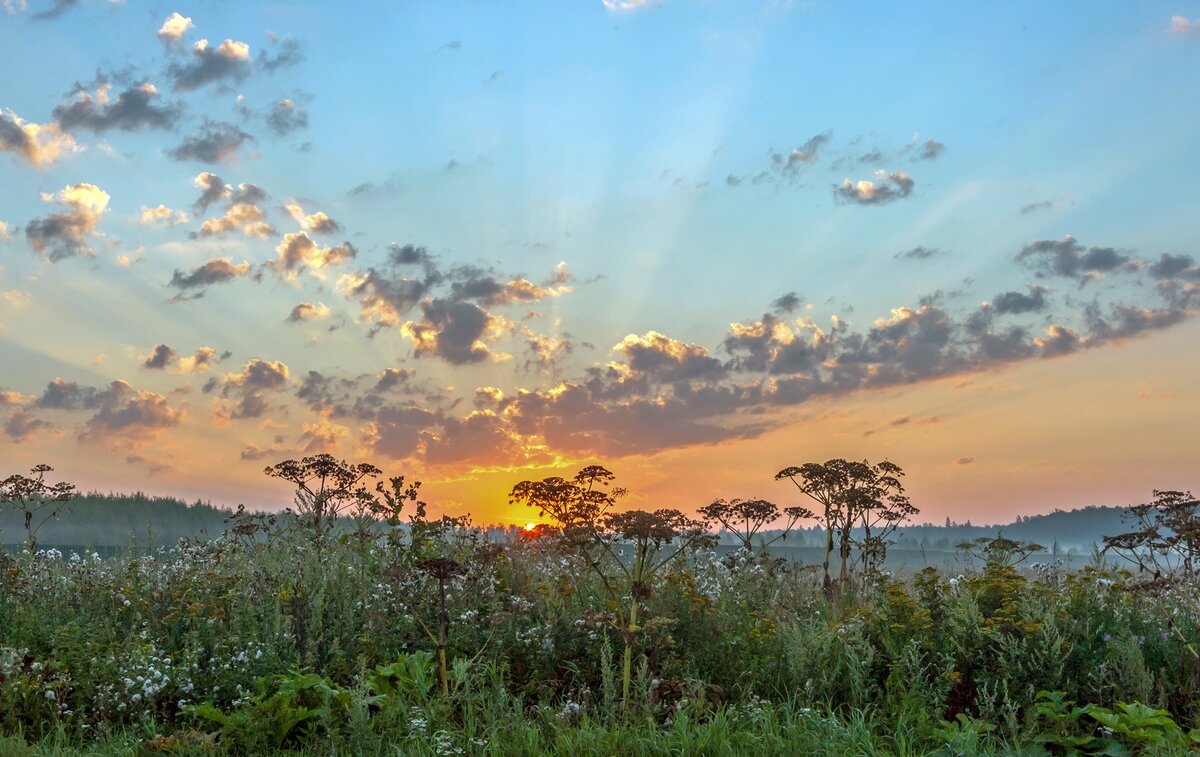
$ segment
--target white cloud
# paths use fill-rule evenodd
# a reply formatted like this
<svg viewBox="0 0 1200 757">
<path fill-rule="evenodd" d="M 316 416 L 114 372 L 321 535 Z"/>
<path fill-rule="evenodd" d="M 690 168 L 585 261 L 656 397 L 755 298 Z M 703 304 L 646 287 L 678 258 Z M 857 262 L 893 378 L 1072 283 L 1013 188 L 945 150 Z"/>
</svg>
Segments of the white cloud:
<svg viewBox="0 0 1200 757">
<path fill-rule="evenodd" d="M 158 38 L 166 45 L 170 46 L 179 43 L 182 38 L 190 29 L 195 28 L 191 18 L 183 16 L 177 12 L 173 12 L 164 22 L 157 33 Z"/>
<path fill-rule="evenodd" d="M 1170 31 L 1174 33 L 1193 38 L 1200 34 L 1200 18 L 1190 20 L 1183 16 L 1176 15 L 1172 17 L 1171 22 Z"/>
</svg>

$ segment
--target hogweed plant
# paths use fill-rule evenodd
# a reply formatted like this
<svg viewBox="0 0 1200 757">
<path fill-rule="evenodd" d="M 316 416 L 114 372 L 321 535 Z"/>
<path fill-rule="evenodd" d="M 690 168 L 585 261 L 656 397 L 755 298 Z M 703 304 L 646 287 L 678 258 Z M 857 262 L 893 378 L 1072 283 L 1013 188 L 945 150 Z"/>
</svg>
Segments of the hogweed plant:
<svg viewBox="0 0 1200 757">
<path fill-rule="evenodd" d="M 641 510 L 613 513 L 608 512 L 625 490 L 620 488 L 607 489 L 616 476 L 601 466 L 588 466 L 569 480 L 558 477 L 518 483 L 510 492 L 510 502 L 538 508 L 539 516 L 550 516 L 561 531 L 561 538 L 577 551 L 601 585 L 613 608 L 611 614 L 601 614 L 623 639 L 622 702 L 627 708 L 632 677 L 633 650 L 638 638 L 646 629 L 638 623 L 640 606 L 653 592 L 652 583 L 663 567 L 684 553 L 715 541 L 703 522 L 689 518 L 678 510 L 662 509 L 651 512 Z"/>
<path fill-rule="evenodd" d="M 822 564 L 824 591 L 829 598 L 839 598 L 847 584 L 855 563 L 854 548 L 858 548 L 865 575 L 881 566 L 886 556 L 887 538 L 904 522 L 920 512 L 906 497 L 902 481 L 905 472 L 899 466 L 886 460 L 876 464 L 839 459 L 818 463 L 808 463 L 783 469 L 775 475 L 776 481 L 788 479 L 804 494 L 822 507 L 815 517 L 825 530 L 824 558 Z M 835 546 L 836 535 L 839 557 L 838 577 L 835 582 L 830 573 L 830 558 Z"/>
<path fill-rule="evenodd" d="M 32 468 L 29 476 L 14 474 L 0 481 L 0 507 L 10 507 L 21 513 L 25 532 L 25 547 L 31 553 L 36 551 L 38 530 L 49 520 L 58 518 L 76 494 L 76 485 L 64 482 L 53 484 L 45 482 L 45 475 L 54 469 L 43 463 Z"/>
<path fill-rule="evenodd" d="M 753 552 L 755 539 L 763 528 L 777 522 L 781 516 L 785 518 L 783 528 L 770 539 L 763 538 L 759 540 L 759 548 L 765 553 L 770 545 L 787 537 L 798 521 L 815 517 L 813 512 L 807 508 L 798 506 L 787 507 L 782 510 L 775 504 L 765 500 L 757 499 L 718 499 L 699 509 L 699 513 L 710 521 L 718 523 L 728 532 L 737 538 L 744 550 Z"/>
</svg>

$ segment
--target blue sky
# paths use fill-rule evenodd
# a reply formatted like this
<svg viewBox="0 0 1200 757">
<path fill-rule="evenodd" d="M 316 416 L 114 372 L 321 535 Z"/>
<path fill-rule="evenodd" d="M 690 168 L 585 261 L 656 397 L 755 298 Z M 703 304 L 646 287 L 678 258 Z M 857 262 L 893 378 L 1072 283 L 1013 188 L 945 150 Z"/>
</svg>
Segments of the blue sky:
<svg viewBox="0 0 1200 757">
<path fill-rule="evenodd" d="M 925 467 L 927 501 L 948 511 L 974 496 L 991 503 L 1023 463 L 969 455 L 973 430 L 1025 447 L 1011 425 L 982 427 L 987 397 L 961 402 L 952 387 L 980 377 L 1011 381 L 1036 415 L 1040 375 L 1082 396 L 1109 388 L 1089 385 L 1082 354 L 1112 355 L 1111 379 L 1155 396 L 1168 395 L 1176 409 L 1157 421 L 1133 408 L 1109 432 L 1142 416 L 1170 461 L 1196 410 L 1196 380 L 1161 390 L 1161 375 L 1121 357 L 1134 340 L 1172 377 L 1198 366 L 1195 351 L 1166 343 L 1168 332 L 1196 335 L 1195 246 L 1200 227 L 1191 180 L 1199 167 L 1200 23 L 1197 3 L 868 4 L 780 2 L 496 3 L 259 4 L 9 0 L 0 12 L 0 147 L 0 293 L 0 389 L 10 391 L 1 448 L 20 464 L 85 457 L 76 478 L 115 487 L 155 486 L 229 500 L 244 491 L 270 501 L 257 455 L 328 451 L 414 469 L 445 488 L 449 509 L 466 508 L 509 478 L 597 459 L 624 461 L 647 491 L 670 492 L 667 459 L 678 450 L 682 476 L 717 459 L 758 459 L 764 440 L 802 436 L 814 456 L 909 456 Z M 887 447 L 834 417 L 848 402 L 891 419 L 904 417 L 904 393 L 945 385 L 939 407 L 963 407 L 961 427 Z M 794 335 L 772 340 L 770 364 L 757 365 L 731 341 L 731 324 L 781 324 L 812 343 L 813 360 L 788 368 L 780 357 Z M 1082 484 L 1099 460 L 1077 450 L 1036 505 L 1088 503 L 1105 495 Z M 333 235 L 309 237 L 334 257 L 287 263 L 275 251 L 317 211 L 337 222 Z M 149 84 L 158 122 L 107 110 L 118 95 Z M 202 226 L 238 205 L 241 183 L 263 190 L 242 206 L 270 228 Z M 412 391 L 350 408 L 387 369 L 403 369 Z M 61 155 L 40 157 L 3 135 L 3 128 L 59 134 Z M 108 195 L 99 213 L 71 216 L 65 190 L 86 183 Z M 172 286 L 211 260 L 245 268 L 209 286 Z M 388 264 L 389 244 L 425 247 L 424 278 Z M 774 457 L 757 470 L 691 485 L 689 497 L 771 476 Z M 286 366 L 286 376 L 262 390 L 247 388 L 255 361 Z M 340 401 L 303 391 L 309 370 L 344 384 Z M 219 176 L 225 195 L 203 209 L 196 205 L 201 172 Z M 63 248 L 40 221 L 65 212 L 79 223 Z M 389 287 L 420 280 L 431 285 L 411 301 L 388 300 Z M 533 286 L 490 296 L 464 294 L 484 280 Z M 92 123 L 68 114 L 77 81 L 90 99 Z M 57 377 L 83 393 L 58 407 L 46 392 Z M 240 137 L 216 153 L 181 149 L 212 141 L 215 128 Z M 926 316 L 953 337 L 899 335 Z M 555 387 L 585 387 L 587 403 L 557 406 Z M 665 413 L 644 432 L 618 419 L 646 411 Z M 467 315 L 488 325 L 452 351 Z M 174 12 L 191 21 L 175 39 L 159 31 Z M 198 368 L 178 361 L 206 347 L 219 358 Z M 808 386 L 804 399 L 783 399 L 785 381 Z M 172 352 L 163 367 L 146 367 L 156 345 Z M 321 317 L 288 320 L 301 301 Z M 143 224 L 142 209 L 162 206 L 165 218 Z M 498 388 L 506 398 L 489 404 L 475 390 Z M 1149 487 L 1131 473 L 1120 496 Z M 812 438 L 859 438 L 821 448 Z M 566 412 L 585 430 L 567 433 Z"/>
</svg>

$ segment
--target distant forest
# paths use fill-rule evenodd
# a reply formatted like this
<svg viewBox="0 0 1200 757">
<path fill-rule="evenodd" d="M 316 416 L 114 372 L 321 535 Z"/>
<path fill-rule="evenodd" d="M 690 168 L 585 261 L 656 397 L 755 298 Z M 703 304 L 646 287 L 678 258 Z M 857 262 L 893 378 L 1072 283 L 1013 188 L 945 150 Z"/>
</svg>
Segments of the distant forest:
<svg viewBox="0 0 1200 757">
<path fill-rule="evenodd" d="M 42 546 L 143 547 L 175 544 L 180 538 L 213 537 L 224 532 L 232 510 L 199 500 L 190 504 L 175 498 L 150 496 L 139 492 L 132 494 L 106 494 L 91 492 L 75 498 L 60 519 L 47 522 L 37 533 Z M 1056 547 L 1059 551 L 1085 554 L 1104 537 L 1128 530 L 1122 520 L 1124 508 L 1095 506 L 1069 511 L 1057 510 L 1048 514 L 1020 517 L 1008 524 L 983 526 L 947 521 L 941 525 L 925 524 L 904 526 L 893 538 L 899 548 L 952 551 L 959 542 L 1002 533 L 1008 538 L 1039 543 L 1049 551 Z M 0 544 L 19 544 L 25 538 L 20 514 L 9 508 L 0 507 Z M 816 546 L 822 543 L 825 533 L 818 527 L 796 529 L 780 546 Z M 723 542 L 733 543 L 735 539 L 727 538 Z"/>
<path fill-rule="evenodd" d="M 59 519 L 47 521 L 37 532 L 38 542 L 44 546 L 124 547 L 136 544 L 142 546 L 158 546 L 177 543 L 181 539 L 205 535 L 219 536 L 226 528 L 225 519 L 232 514 L 232 510 L 199 500 L 190 504 L 176 498 L 152 496 L 139 492 L 131 494 L 106 494 L 90 492 L 74 498 Z M 24 541 L 25 533 L 21 514 L 10 507 L 0 506 L 0 544 L 19 544 Z"/>
</svg>

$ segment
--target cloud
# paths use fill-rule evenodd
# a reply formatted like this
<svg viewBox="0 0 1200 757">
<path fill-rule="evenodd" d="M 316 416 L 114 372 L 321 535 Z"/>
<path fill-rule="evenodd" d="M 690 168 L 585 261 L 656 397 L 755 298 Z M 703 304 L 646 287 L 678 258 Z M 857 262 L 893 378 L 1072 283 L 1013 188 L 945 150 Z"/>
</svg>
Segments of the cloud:
<svg viewBox="0 0 1200 757">
<path fill-rule="evenodd" d="M 1101 274 L 1118 270 L 1131 262 L 1128 256 L 1111 247 L 1095 247 L 1087 248 L 1069 234 L 1060 240 L 1039 240 L 1024 246 L 1016 257 L 1017 261 L 1026 264 L 1044 276 L 1052 275 L 1075 278 L 1079 278 L 1081 285 Z"/>
<path fill-rule="evenodd" d="M 611 11 L 618 12 L 622 12 L 635 10 L 639 8 L 646 7 L 657 4 L 660 0 L 601 0 L 604 7 Z"/>
<path fill-rule="evenodd" d="M 10 152 L 20 159 L 38 168 L 49 166 L 65 155 L 72 154 L 82 149 L 70 134 L 63 132 L 57 123 L 38 124 L 25 121 L 10 110 L 0 110 L 0 151 Z"/>
<path fill-rule="evenodd" d="M 931 139 L 923 143 L 919 152 L 913 159 L 914 161 L 921 160 L 933 160 L 940 156 L 945 149 L 945 144 Z"/>
<path fill-rule="evenodd" d="M 202 190 L 201 196 L 197 200 L 193 206 L 196 213 L 201 215 L 210 205 L 227 199 L 231 191 L 230 187 L 224 183 L 220 176 L 206 171 L 197 175 L 193 180 L 193 185 Z"/>
<path fill-rule="evenodd" d="M 670 382 L 719 377 L 727 371 L 720 361 L 710 356 L 707 349 L 701 346 L 688 344 L 671 338 L 653 330 L 642 335 L 629 334 L 613 348 L 627 359 L 629 368 L 636 373 L 647 376 L 656 381 Z"/>
<path fill-rule="evenodd" d="M 1051 358 L 1071 354 L 1086 346 L 1088 341 L 1071 328 L 1058 324 L 1052 324 L 1046 330 L 1045 336 L 1036 338 L 1034 342 L 1043 358 Z"/>
<path fill-rule="evenodd" d="M 292 202 L 284 206 L 289 215 L 297 222 L 304 231 L 316 234 L 332 234 L 343 230 L 343 226 L 335 221 L 321 210 L 307 216 L 303 209 L 298 203 Z"/>
<path fill-rule="evenodd" d="M 225 80 L 238 81 L 248 76 L 252 69 L 250 47 L 245 43 L 230 39 L 226 39 L 216 47 L 211 46 L 207 39 L 202 39 L 193 44 L 191 52 L 191 59 L 185 62 L 174 62 L 167 68 L 167 75 L 174 81 L 174 88 L 178 91 L 191 91 L 211 83 Z"/>
<path fill-rule="evenodd" d="M 303 50 L 299 42 L 290 36 L 280 39 L 272 38 L 270 49 L 260 52 L 258 60 L 259 69 L 267 73 L 273 73 L 278 70 L 296 65 L 304 61 L 305 57 Z"/>
<path fill-rule="evenodd" d="M 4 433 L 15 442 L 24 442 L 38 433 L 53 428 L 53 424 L 36 417 L 27 410 L 21 409 L 11 414 L 7 419 L 4 425 Z"/>
<path fill-rule="evenodd" d="M 89 256 L 93 254 L 88 242 L 91 237 L 102 235 L 97 228 L 100 219 L 107 209 L 110 196 L 94 184 L 80 183 L 65 188 L 55 195 L 41 194 L 44 202 L 59 202 L 67 207 L 66 212 L 53 214 L 30 221 L 25 228 L 26 238 L 33 249 L 53 262 L 79 255 Z"/>
<path fill-rule="evenodd" d="M 178 12 L 173 12 L 163 23 L 157 32 L 158 39 L 169 49 L 179 46 L 183 38 L 188 31 L 195 27 L 191 18 L 183 16 Z"/>
<path fill-rule="evenodd" d="M 81 440 L 105 441 L 114 436 L 136 441 L 153 438 L 159 430 L 177 425 L 186 417 L 184 411 L 172 408 L 162 394 L 136 389 L 126 382 L 118 380 L 112 382 L 106 390 L 98 391 L 94 397 L 99 409 L 88 419 L 80 436 Z"/>
<path fill-rule="evenodd" d="M 186 137 L 177 147 L 167 151 L 167 155 L 178 161 L 191 160 L 207 163 L 232 162 L 236 160 L 239 148 L 245 143 L 254 140 L 252 136 L 231 123 L 205 119 L 200 131 Z"/>
<path fill-rule="evenodd" d="M 182 103 L 158 104 L 159 98 L 157 87 L 147 81 L 124 89 L 113 101 L 110 94 L 111 84 L 107 82 L 101 84 L 93 94 L 80 87 L 76 90 L 75 99 L 56 106 L 53 113 L 61 128 L 69 130 L 83 129 L 101 133 L 111 130 L 134 131 L 146 128 L 153 129 L 170 129 L 177 123 L 184 110 Z"/>
<path fill-rule="evenodd" d="M 218 258 L 210 260 L 198 267 L 186 272 L 176 268 L 169 285 L 181 290 L 187 290 L 226 282 L 248 273 L 250 269 L 250 263 L 233 264 L 231 258 Z"/>
<path fill-rule="evenodd" d="M 268 126 L 276 135 L 283 136 L 300 129 L 307 128 L 309 124 L 308 111 L 290 99 L 282 99 L 275 102 L 265 119 Z"/>
<path fill-rule="evenodd" d="M 315 304 L 303 302 L 296 305 L 292 310 L 287 320 L 289 322 L 299 322 L 323 319 L 328 316 L 330 309 L 322 303 Z"/>
<path fill-rule="evenodd" d="M 1047 307 L 1048 303 L 1045 295 L 1050 291 L 1047 287 L 1035 286 L 1030 285 L 1028 294 L 1014 291 L 1010 291 L 998 294 L 993 298 L 991 305 L 998 314 L 1016 314 L 1041 311 Z"/>
<path fill-rule="evenodd" d="M 523 368 L 528 372 L 555 375 L 559 370 L 560 362 L 573 353 L 574 347 L 567 334 L 558 335 L 540 334 L 529 331 L 525 333 L 526 343 L 526 357 Z"/>
<path fill-rule="evenodd" d="M 1023 215 L 1029 215 L 1041 211 L 1054 209 L 1060 205 L 1060 200 L 1047 200 L 1043 201 L 1032 202 L 1022 206 L 1019 211 Z"/>
<path fill-rule="evenodd" d="M 173 210 L 161 204 L 153 208 L 143 205 L 140 209 L 139 223 L 144 226 L 152 226 L 156 225 L 173 226 L 189 223 L 190 218 L 186 212 Z"/>
<path fill-rule="evenodd" d="M 274 229 L 266 220 L 265 212 L 256 205 L 245 203 L 237 203 L 229 206 L 223 216 L 205 220 L 201 225 L 199 235 L 203 237 L 216 236 L 223 236 L 233 231 L 241 231 L 245 236 L 262 239 L 266 239 L 274 233 Z"/>
<path fill-rule="evenodd" d="M 1178 278 L 1196 281 L 1200 281 L 1200 269 L 1191 255 L 1172 255 L 1164 253 L 1160 258 L 1149 266 L 1149 272 L 1158 279 L 1173 279 Z"/>
<path fill-rule="evenodd" d="M 275 448 L 261 449 L 254 445 L 246 445 L 240 454 L 240 459 L 247 461 L 258 461 L 264 459 L 277 459 L 285 453 Z"/>
<path fill-rule="evenodd" d="M 144 368 L 151 369 L 163 370 L 174 361 L 177 356 L 176 350 L 165 344 L 160 344 L 153 349 L 148 355 L 142 356 L 142 364 Z"/>
<path fill-rule="evenodd" d="M 834 194 L 836 199 L 844 203 L 867 205 L 878 205 L 909 196 L 914 186 L 914 181 L 907 173 L 900 171 L 890 173 L 882 170 L 876 172 L 874 180 L 861 180 L 854 182 L 847 178 L 842 184 L 834 186 Z"/>
<path fill-rule="evenodd" d="M 900 260 L 925 260 L 950 254 L 946 251 L 935 247 L 918 246 L 895 253 L 894 258 Z"/>
<path fill-rule="evenodd" d="M 1200 32 L 1200 18 L 1190 20 L 1183 16 L 1176 15 L 1172 17 L 1170 27 L 1170 32 L 1191 38 L 1195 38 Z"/>
<path fill-rule="evenodd" d="M 814 164 L 821 159 L 821 150 L 828 144 L 832 137 L 832 132 L 828 131 L 810 137 L 802 146 L 791 149 L 786 155 L 773 151 L 769 152 L 773 168 L 786 177 L 794 178 L 805 168 Z"/>
<path fill-rule="evenodd" d="M 797 292 L 789 292 L 781 296 L 771 303 L 772 310 L 782 312 L 792 313 L 799 309 L 804 304 L 804 300 Z"/>
<path fill-rule="evenodd" d="M 473 303 L 460 300 L 435 299 L 422 302 L 423 319 L 419 321 L 407 321 L 401 325 L 401 333 L 411 340 L 416 355 L 437 357 L 453 365 L 462 365 L 483 361 L 491 355 L 484 341 L 494 321 L 493 316 Z"/>
<path fill-rule="evenodd" d="M 50 20 L 61 16 L 78 6 L 80 0 L 52 0 L 48 8 L 32 15 L 32 18 L 36 20 Z M 22 9 L 27 4 L 22 0 L 18 0 L 18 4 Z"/>
<path fill-rule="evenodd" d="M 0 242 L 6 242 L 11 240 L 12 238 L 9 225 L 6 222 L 0 221 Z"/>
<path fill-rule="evenodd" d="M 41 395 L 34 403 L 36 408 L 70 410 L 94 408 L 98 404 L 96 400 L 97 390 L 90 387 L 82 386 L 75 382 L 66 382 L 61 377 L 57 377 L 49 382 Z"/>
<path fill-rule="evenodd" d="M 290 377 L 288 366 L 281 361 L 269 361 L 255 358 L 246 362 L 240 372 L 227 374 L 224 379 L 222 397 L 236 399 L 234 405 L 227 410 L 227 417 L 234 419 L 262 417 L 269 409 L 268 393 L 276 393 L 286 388 Z"/>
<path fill-rule="evenodd" d="M 516 459 L 520 454 L 520 443 L 503 419 L 490 410 L 476 410 L 461 419 L 449 418 L 444 421 L 439 432 L 426 431 L 421 434 L 426 462 L 433 465 L 441 465 L 459 463 L 469 460 L 476 464 L 499 464 Z"/>
<path fill-rule="evenodd" d="M 959 466 L 964 466 L 969 465 L 975 462 L 975 457 L 961 457 L 956 460 L 955 464 Z"/>
<path fill-rule="evenodd" d="M 297 271 L 306 269 L 314 275 L 318 275 L 322 269 L 355 257 L 357 253 L 355 248 L 348 242 L 329 247 L 323 247 L 318 244 L 304 231 L 286 234 L 276 249 L 278 258 L 267 263 L 272 269 L 285 278 L 294 279 Z"/>
<path fill-rule="evenodd" d="M 231 356 L 230 352 L 226 351 L 218 355 L 215 349 L 208 347 L 201 347 L 192 355 L 179 358 L 177 370 L 181 373 L 190 373 L 197 374 L 207 372 L 209 368 L 222 362 Z"/>
</svg>

